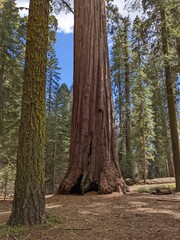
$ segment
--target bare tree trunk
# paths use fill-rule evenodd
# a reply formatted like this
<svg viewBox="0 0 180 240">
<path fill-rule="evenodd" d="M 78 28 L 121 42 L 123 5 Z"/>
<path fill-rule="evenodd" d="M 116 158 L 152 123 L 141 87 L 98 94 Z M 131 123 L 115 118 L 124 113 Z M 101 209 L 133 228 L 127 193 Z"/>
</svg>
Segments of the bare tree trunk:
<svg viewBox="0 0 180 240">
<path fill-rule="evenodd" d="M 118 102 L 119 118 L 119 133 L 120 137 L 119 135 L 120 141 L 119 139 L 118 153 L 118 157 L 119 163 L 121 163 L 123 159 L 123 152 L 122 154 L 123 150 L 124 136 L 124 124 L 125 126 L 124 122 L 125 120 L 123 106 L 122 108 L 123 104 L 123 99 L 122 94 L 123 96 L 122 82 L 121 75 L 120 73 L 121 69 L 119 65 L 118 76 Z"/>
<path fill-rule="evenodd" d="M 124 21 L 124 34 L 125 52 L 125 84 L 126 102 L 126 159 L 128 168 L 127 171 L 127 177 L 132 178 L 132 161 L 131 156 L 132 158 L 131 147 L 131 143 L 130 124 L 130 85 L 130 81 L 129 70 L 130 72 L 129 64 L 129 60 L 128 41 L 128 30 L 129 22 L 128 18 L 125 18 Z"/>
<path fill-rule="evenodd" d="M 176 37 L 176 49 L 178 57 L 178 69 L 180 75 L 180 37 Z"/>
<path fill-rule="evenodd" d="M 49 5 L 49 0 L 30 0 L 30 8 L 28 20 L 28 24 L 26 48 L 24 78 L 21 117 L 21 121 L 17 159 L 17 169 L 15 185 L 15 193 L 14 195 L 12 212 L 8 222 L 9 225 L 17 225 L 21 224 L 25 225 L 42 224 L 45 222 L 45 199 L 44 176 L 45 139 L 45 118 L 46 112 L 45 103 L 46 67 L 47 59 L 46 57 L 48 41 L 48 27 Z"/>
<path fill-rule="evenodd" d="M 3 62 L 1 67 L 0 70 L 0 133 L 1 137 L 3 134 L 3 114 L 4 116 L 3 111 L 3 104 L 4 106 L 3 101 L 3 91 L 4 75 L 4 62 Z"/>
<path fill-rule="evenodd" d="M 163 124 L 165 136 L 164 136 L 166 140 L 165 139 L 166 148 L 167 164 L 168 169 L 168 173 L 169 177 L 173 177 L 175 176 L 174 167 L 172 156 L 172 150 L 171 143 L 167 127 L 167 122 L 165 116 L 163 116 L 162 122 Z"/>
<path fill-rule="evenodd" d="M 54 125 L 55 131 L 54 135 L 55 134 L 54 138 L 53 147 L 52 165 L 52 194 L 53 194 L 55 190 L 56 176 L 56 168 L 55 170 L 57 155 L 57 109 L 58 107 L 56 103 L 55 109 L 56 107 L 55 112 L 55 123 Z"/>
<path fill-rule="evenodd" d="M 108 55 L 105 11 L 105 4 L 103 0 L 75 0 L 75 29 L 74 44 L 75 48 L 74 53 L 74 71 L 73 104 L 71 132 L 70 159 L 68 169 L 65 176 L 58 189 L 58 193 L 67 193 L 78 192 L 75 188 L 79 187 L 82 193 L 91 190 L 98 190 L 99 193 L 111 193 L 114 191 L 120 191 L 125 192 L 127 188 L 122 178 L 117 160 L 114 115 L 110 78 Z"/>
<path fill-rule="evenodd" d="M 174 86 L 172 76 L 171 66 L 169 60 L 168 61 L 169 51 L 169 47 L 168 40 L 167 35 L 168 37 L 168 32 L 166 22 L 166 16 L 165 12 L 162 8 L 160 12 L 161 13 L 162 25 L 162 38 L 163 50 L 165 61 L 164 59 L 165 67 L 166 88 L 167 94 L 168 110 L 170 123 L 171 139 L 172 144 L 173 158 L 175 171 L 176 187 L 176 191 L 180 191 L 180 155 L 179 140 L 177 122 L 176 108 L 175 103 L 174 90 Z"/>
</svg>

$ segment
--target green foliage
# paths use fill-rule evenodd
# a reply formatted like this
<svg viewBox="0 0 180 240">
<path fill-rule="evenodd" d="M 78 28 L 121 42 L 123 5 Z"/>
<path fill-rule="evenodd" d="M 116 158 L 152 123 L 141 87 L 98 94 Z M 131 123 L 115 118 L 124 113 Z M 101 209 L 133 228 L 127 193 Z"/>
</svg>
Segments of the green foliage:
<svg viewBox="0 0 180 240">
<path fill-rule="evenodd" d="M 61 218 L 60 220 L 58 216 L 57 218 L 57 216 L 52 214 L 48 214 L 47 217 L 47 222 L 54 223 L 58 223 L 58 224 L 62 223 L 62 222 Z"/>
<path fill-rule="evenodd" d="M 47 116 L 46 133 L 46 179 L 47 193 L 53 193 L 59 184 L 60 181 L 63 177 L 67 167 L 69 152 L 70 134 L 71 112 L 71 100 L 72 98 L 71 93 L 66 84 L 62 84 L 58 90 L 58 91 L 53 93 L 54 97 L 52 104 L 52 108 L 50 112 Z"/>
<path fill-rule="evenodd" d="M 0 225 L 0 237 L 2 237 L 6 238 L 7 236 L 10 237 L 17 237 L 22 235 L 26 233 L 26 228 L 23 226 L 16 226 L 10 227 L 6 225 Z"/>
<path fill-rule="evenodd" d="M 70 136 L 70 130 L 71 96 L 70 92 L 65 84 L 62 84 L 61 87 L 59 86 L 60 78 L 60 69 L 58 65 L 58 61 L 54 47 L 54 44 L 56 40 L 55 31 L 57 28 L 57 22 L 55 18 L 51 15 L 50 24 L 50 35 L 48 51 L 47 55 L 48 59 L 47 63 L 46 82 L 46 110 L 47 114 L 46 121 L 46 180 L 46 193 L 53 193 L 60 181 L 64 174 L 68 160 L 68 156 Z"/>
<path fill-rule="evenodd" d="M 17 145 L 18 139 L 18 132 L 20 116 L 21 97 L 22 81 L 22 66 L 24 49 L 23 47 L 21 27 L 21 20 L 17 9 L 14 0 L 5 0 L 3 3 L 2 8 L 0 8 L 0 69 L 0 164 L 15 163 Z"/>
<path fill-rule="evenodd" d="M 130 43 L 129 35 L 130 31 L 129 27 L 130 25 L 129 18 L 124 18 L 120 17 L 118 22 L 115 22 L 114 28 L 114 32 L 112 37 L 113 41 L 113 45 L 111 53 L 111 72 L 112 84 L 115 97 L 116 120 L 118 124 L 118 150 L 119 160 L 121 168 L 121 172 L 122 172 L 124 176 L 132 176 L 132 166 L 131 161 L 132 163 L 131 152 L 131 136 L 127 136 L 126 133 L 127 128 L 131 126 L 130 105 L 130 98 L 131 93 L 127 95 L 127 92 L 130 92 L 131 85 L 130 70 L 131 72 L 130 65 L 130 51 L 129 47 Z M 127 140 L 129 143 L 129 149 L 127 149 L 126 144 Z"/>
<path fill-rule="evenodd" d="M 164 71 L 164 63 L 168 61 L 172 67 L 173 78 L 177 80 L 176 86 L 177 100 L 177 112 L 179 112 L 178 95 L 178 75 L 180 63 L 180 57 L 179 30 L 180 27 L 178 15 L 180 10 L 178 1 L 169 0 L 167 1 L 151 1 L 136 0 L 132 1 L 126 1 L 126 8 L 130 11 L 139 10 L 144 11 L 142 18 L 136 17 L 133 24 L 133 28 L 129 33 L 129 38 L 132 43 L 129 60 L 131 77 L 131 117 L 132 121 L 131 130 L 131 134 L 134 169 L 134 175 L 142 175 L 142 172 L 147 168 L 148 177 L 161 177 L 173 175 L 172 156 L 172 149 L 171 145 L 166 91 Z M 122 173 L 127 172 L 126 160 L 125 141 L 125 85 L 124 81 L 125 75 L 124 65 L 125 61 L 125 55 L 123 37 L 123 30 L 122 17 L 120 17 L 118 23 L 114 20 L 115 30 L 112 38 L 114 43 L 112 48 L 111 67 L 112 82 L 115 98 L 115 105 L 117 120 L 119 155 Z M 162 34 L 161 31 L 162 27 L 161 10 L 165 10 L 166 15 L 167 33 L 170 48 L 168 56 L 163 54 Z M 146 159 L 146 164 L 142 162 L 142 158 Z"/>
<path fill-rule="evenodd" d="M 47 214 L 46 223 L 41 225 L 41 228 L 46 229 L 51 227 L 57 224 L 62 224 L 63 223 L 61 219 L 57 216 L 52 214 Z"/>
<path fill-rule="evenodd" d="M 4 199 L 5 200 L 7 196 L 7 195 L 12 193 L 14 187 L 15 173 L 15 166 L 11 164 L 7 164 L 0 172 L 0 194 L 3 195 Z"/>
<path fill-rule="evenodd" d="M 17 150 L 19 127 L 21 100 L 22 82 L 22 78 L 24 58 L 24 39 L 26 35 L 27 25 L 27 18 L 20 18 L 17 8 L 13 0 L 5 0 L 0 11 L 0 40 L 2 44 L 0 46 L 0 83 L 2 83 L 3 93 L 1 97 L 2 101 L 0 118 L 0 164 L 2 164 L 1 177 L 0 175 L 1 188 L 5 198 L 9 188 L 12 194 L 13 188 L 12 190 L 14 179 L 14 167 L 12 171 L 11 166 L 15 163 Z M 46 92 L 47 114 L 47 144 L 46 142 L 47 150 L 47 160 L 48 158 L 46 169 L 52 166 L 52 157 L 54 153 L 53 147 L 54 141 L 55 143 L 54 136 L 56 135 L 56 131 L 59 131 L 56 141 L 60 141 L 58 151 L 60 159 L 67 159 L 62 161 L 62 168 L 59 166 L 60 170 L 64 169 L 64 161 L 67 162 L 70 130 L 70 115 L 71 107 L 68 102 L 66 105 L 65 96 L 60 99 L 61 90 L 59 90 L 60 73 L 60 69 L 58 65 L 58 60 L 55 53 L 54 44 L 56 40 L 57 19 L 51 14 L 49 24 L 49 44 L 47 56 L 48 59 L 46 77 L 47 75 Z M 71 101 L 71 95 L 67 101 Z M 69 95 L 71 93 L 66 89 Z M 62 100 L 62 104 L 58 103 Z M 55 125 L 57 121 L 58 126 Z"/>
</svg>

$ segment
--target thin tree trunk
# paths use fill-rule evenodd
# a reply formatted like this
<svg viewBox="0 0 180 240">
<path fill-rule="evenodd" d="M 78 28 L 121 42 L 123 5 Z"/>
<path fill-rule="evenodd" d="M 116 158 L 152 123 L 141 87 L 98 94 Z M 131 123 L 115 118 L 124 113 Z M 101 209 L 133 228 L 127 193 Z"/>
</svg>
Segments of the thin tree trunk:
<svg viewBox="0 0 180 240">
<path fill-rule="evenodd" d="M 56 165 L 56 159 L 57 145 L 57 135 L 55 131 L 55 137 L 53 145 L 53 152 L 52 167 L 52 194 L 53 194 L 55 189 L 56 175 L 55 167 Z"/>
<path fill-rule="evenodd" d="M 58 107 L 56 103 L 55 109 L 56 107 L 55 112 L 55 127 L 54 125 L 55 130 L 54 135 L 55 133 L 54 137 L 53 148 L 52 165 L 52 194 L 53 194 L 55 190 L 56 174 L 55 168 L 56 164 L 57 152 L 57 109 Z"/>
<path fill-rule="evenodd" d="M 142 119 L 143 123 L 142 130 L 142 151 L 143 167 L 143 172 L 144 184 L 146 184 L 147 176 L 147 162 L 146 158 L 145 145 L 145 130 L 144 115 L 144 107 L 142 102 Z M 142 83 L 141 86 L 142 88 Z"/>
<path fill-rule="evenodd" d="M 48 94 L 47 110 L 47 114 L 49 118 L 51 112 L 52 106 L 51 102 L 52 104 L 52 74 L 50 74 L 50 80 Z"/>
<path fill-rule="evenodd" d="M 166 140 L 165 145 L 166 143 L 166 153 L 167 159 L 168 173 L 169 177 L 173 177 L 175 176 L 174 167 L 172 156 L 172 150 L 171 143 L 168 132 L 166 117 L 164 116 L 163 115 L 162 121 L 164 129 L 165 136 L 164 136 Z"/>
<path fill-rule="evenodd" d="M 119 66 L 118 77 L 118 101 L 119 117 L 119 133 L 120 137 L 119 137 L 120 139 L 118 149 L 118 155 L 119 163 L 121 163 L 123 158 L 123 153 L 122 155 L 123 150 L 124 134 L 124 117 L 123 106 L 122 108 L 123 104 L 122 96 L 123 94 L 122 85 L 120 72 L 121 70 L 119 69 L 121 69 Z"/>
<path fill-rule="evenodd" d="M 125 18 L 124 21 L 124 35 L 125 53 L 125 60 L 124 58 L 125 64 L 125 85 L 126 103 L 126 159 L 128 168 L 127 171 L 127 177 L 132 178 L 132 161 L 131 156 L 132 158 L 131 147 L 131 143 L 130 124 L 130 83 L 129 70 L 130 72 L 129 64 L 129 60 L 128 41 L 128 24 L 129 26 L 128 18 Z"/>
<path fill-rule="evenodd" d="M 114 117 L 114 113 L 111 89 L 109 65 L 108 57 L 107 38 L 105 12 L 105 4 L 103 0 L 75 0 L 75 26 L 74 30 L 75 34 L 74 39 L 74 75 L 73 98 L 73 106 L 71 132 L 70 159 L 69 165 L 65 177 L 59 186 L 58 193 L 70 193 L 74 191 L 73 187 L 78 187 L 84 192 L 95 189 L 100 193 L 111 193 L 114 191 L 121 191 L 125 192 L 127 188 L 122 178 L 119 168 L 117 159 L 115 131 Z"/>
<path fill-rule="evenodd" d="M 171 66 L 169 60 L 168 61 L 169 51 L 169 47 L 168 40 L 167 35 L 168 37 L 168 32 L 166 22 L 166 16 L 165 12 L 162 8 L 160 12 L 161 13 L 162 25 L 162 38 L 163 50 L 165 61 L 164 59 L 165 68 L 166 88 L 167 94 L 168 110 L 170 123 L 171 139 L 172 144 L 173 158 L 175 171 L 176 187 L 176 191 L 180 191 L 180 155 L 179 140 L 177 122 L 176 110 L 174 92 L 174 86 L 172 76 Z"/>
<path fill-rule="evenodd" d="M 147 162 L 146 158 L 145 143 L 145 131 L 144 114 L 144 110 L 143 93 L 143 82 L 140 72 L 141 74 L 141 46 L 139 38 L 138 41 L 138 61 L 139 65 L 138 74 L 139 75 L 138 77 L 140 80 L 140 87 L 139 85 L 140 91 L 141 107 L 140 112 L 142 111 L 141 117 L 142 119 L 142 125 L 140 129 L 141 129 L 142 136 L 141 147 L 141 160 L 142 166 L 139 166 L 143 169 L 139 172 L 142 172 L 143 177 L 144 181 L 144 184 L 146 184 L 147 176 Z"/>
<path fill-rule="evenodd" d="M 41 224 L 45 222 L 45 197 L 44 178 L 45 132 L 45 122 L 46 110 L 45 106 L 46 64 L 47 60 L 46 57 L 48 41 L 48 27 L 49 5 L 49 0 L 31 0 L 28 21 L 27 39 L 26 46 L 25 65 L 24 76 L 23 91 L 21 115 L 21 121 L 17 161 L 17 169 L 15 185 L 15 189 L 12 212 L 8 222 L 9 225 L 17 225 L 21 224 L 26 225 Z"/>
<path fill-rule="evenodd" d="M 3 105 L 4 107 L 3 100 L 3 91 L 4 75 L 4 62 L 3 62 L 1 67 L 0 70 L 0 134 L 2 137 L 3 133 L 3 114 L 4 116 L 3 111 Z"/>
<path fill-rule="evenodd" d="M 180 75 L 180 37 L 176 37 L 176 49 L 178 57 L 178 69 Z"/>
</svg>

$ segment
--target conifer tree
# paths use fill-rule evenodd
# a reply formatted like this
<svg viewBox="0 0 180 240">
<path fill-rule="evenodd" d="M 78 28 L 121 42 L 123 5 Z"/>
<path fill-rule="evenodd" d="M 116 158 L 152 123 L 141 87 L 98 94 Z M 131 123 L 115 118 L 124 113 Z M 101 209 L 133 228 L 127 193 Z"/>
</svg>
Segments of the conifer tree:
<svg viewBox="0 0 180 240">
<path fill-rule="evenodd" d="M 168 107 L 169 123 L 171 135 L 171 139 L 174 165 L 175 170 L 176 188 L 177 191 L 180 191 L 180 154 L 179 139 L 177 119 L 177 107 L 175 103 L 175 99 L 174 84 L 176 78 L 173 74 L 172 61 L 172 56 L 171 54 L 173 49 L 170 44 L 171 40 L 170 33 L 170 24 L 172 20 L 169 13 L 169 7 L 172 2 L 164 1 L 165 2 L 159 1 L 154 2 L 148 1 L 142 1 L 144 11 L 147 12 L 151 8 L 150 15 L 152 21 L 152 16 L 154 16 L 155 28 L 157 30 L 159 25 L 160 33 L 160 37 L 162 48 L 164 70 L 166 89 L 167 103 Z"/>
<path fill-rule="evenodd" d="M 111 78 L 113 90 L 113 92 L 115 96 L 115 108 L 117 127 L 118 128 L 117 132 L 118 154 L 119 163 L 121 168 L 122 173 L 126 178 L 126 172 L 127 168 L 126 159 L 125 137 L 125 89 L 124 58 L 123 37 L 123 25 L 121 21 L 121 25 L 118 26 L 117 31 L 113 34 L 112 41 L 113 39 L 113 44 L 111 52 Z"/>
<path fill-rule="evenodd" d="M 11 164 L 15 163 L 16 152 L 18 136 L 18 129 L 20 117 L 21 94 L 22 82 L 22 73 L 23 51 L 23 44 L 21 40 L 22 37 L 20 29 L 21 29 L 21 19 L 20 17 L 14 1 L 12 0 L 4 0 L 0 8 L 0 73 L 0 162 L 4 164 Z"/>
<path fill-rule="evenodd" d="M 12 211 L 8 223 L 10 225 L 17 225 L 21 224 L 26 225 L 41 224 L 45 222 L 45 203 L 44 174 L 45 142 L 45 98 L 46 68 L 47 56 L 46 58 L 48 44 L 49 2 L 48 0 L 31 0 L 30 2 L 27 33 L 26 46 L 25 63 L 22 101 L 21 116 L 21 120 L 18 149 L 15 188 Z"/>
<path fill-rule="evenodd" d="M 153 146 L 154 136 L 154 126 L 152 106 L 151 97 L 152 96 L 150 84 L 148 80 L 148 76 L 146 75 L 144 67 L 145 67 L 144 56 L 146 52 L 146 46 L 143 41 L 142 34 L 142 27 L 143 29 L 142 21 L 137 16 L 133 24 L 132 48 L 133 54 L 133 68 L 134 66 L 133 73 L 134 80 L 133 87 L 133 126 L 133 146 L 134 156 L 139 165 L 137 170 L 139 175 L 144 178 L 144 183 L 146 183 L 147 176 L 148 170 L 148 164 L 154 160 L 154 150 Z"/>
<path fill-rule="evenodd" d="M 174 70 L 174 66 L 176 65 L 175 60 L 175 45 L 177 50 L 178 48 L 177 43 L 173 45 L 173 42 L 176 42 L 178 38 L 178 32 L 179 24 L 177 24 L 178 20 L 174 21 L 173 17 L 173 9 L 176 8 L 175 12 L 179 11 L 179 1 L 160 1 L 162 0 L 154 1 L 150 1 L 143 0 L 139 1 L 132 1 L 132 8 L 137 7 L 137 3 L 141 3 L 142 7 L 147 19 L 145 23 L 149 25 L 148 33 L 155 33 L 148 38 L 153 41 L 157 41 L 160 43 L 162 56 L 163 54 L 162 62 L 164 66 L 164 72 L 166 88 L 166 95 L 168 108 L 169 122 L 169 126 L 171 134 L 171 139 L 173 155 L 173 159 L 175 170 L 176 186 L 176 190 L 180 192 L 180 158 L 179 139 L 177 119 L 177 107 L 175 103 L 175 98 L 174 83 L 177 78 Z M 178 58 L 178 50 L 177 53 Z"/>
<path fill-rule="evenodd" d="M 117 97 L 116 100 L 116 110 L 119 116 L 118 123 L 119 121 L 119 139 L 118 137 L 119 145 L 119 159 L 123 175 L 126 177 L 132 178 L 133 172 L 132 162 L 131 141 L 131 124 L 130 97 L 131 99 L 130 92 L 131 81 L 130 70 L 130 66 L 129 39 L 130 33 L 129 29 L 130 23 L 129 17 L 120 17 L 118 24 L 114 24 L 113 44 L 111 55 L 111 63 L 112 61 L 111 69 L 112 83 L 114 88 L 114 92 Z"/>
<path fill-rule="evenodd" d="M 154 160 L 151 164 L 150 169 L 151 170 L 150 177 L 164 177 L 169 176 L 174 177 L 174 169 L 172 155 L 172 150 L 170 140 L 170 134 L 169 130 L 167 109 L 165 89 L 165 85 L 164 81 L 162 60 L 161 53 L 161 49 L 155 44 L 148 54 L 148 61 L 145 68 L 146 73 L 151 83 L 152 87 L 152 104 L 154 115 L 154 121 L 155 125 L 154 129 L 155 135 L 154 143 L 155 151 L 155 156 Z"/>
<path fill-rule="evenodd" d="M 107 34 L 105 12 L 105 2 L 101 0 L 75 0 L 75 35 L 74 40 L 75 50 L 75 54 L 73 98 L 71 134 L 70 155 L 70 162 L 65 176 L 58 189 L 58 193 L 71 193 L 75 187 L 79 188 L 82 193 L 93 189 L 103 193 L 111 193 L 114 191 L 128 191 L 125 185 L 118 167 L 115 144 L 115 132 L 113 112 L 113 107 L 111 90 L 108 55 L 107 42 Z"/>
<path fill-rule="evenodd" d="M 125 67 L 124 65 L 125 73 L 125 90 L 126 108 L 126 116 L 125 120 L 126 136 L 126 161 L 128 166 L 127 171 L 127 177 L 128 177 L 132 178 L 133 174 L 132 173 L 132 156 L 131 137 L 131 117 L 130 110 L 131 106 L 130 100 L 131 96 L 130 95 L 130 65 L 129 46 L 129 41 L 128 37 L 129 33 L 128 29 L 130 25 L 130 22 L 129 17 L 125 17 L 123 20 L 124 28 L 124 61 Z"/>
</svg>

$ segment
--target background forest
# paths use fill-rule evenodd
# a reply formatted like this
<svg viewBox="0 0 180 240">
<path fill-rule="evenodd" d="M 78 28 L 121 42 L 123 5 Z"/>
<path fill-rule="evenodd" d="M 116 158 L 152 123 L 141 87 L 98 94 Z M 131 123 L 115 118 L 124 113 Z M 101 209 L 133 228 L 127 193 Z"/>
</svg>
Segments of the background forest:
<svg viewBox="0 0 180 240">
<path fill-rule="evenodd" d="M 178 132 L 180 124 L 180 100 L 179 96 L 180 88 L 180 21 L 177 17 L 180 11 L 180 5 L 178 0 L 165 1 L 161 4 L 157 1 L 145 0 L 140 7 L 137 0 L 132 4 L 126 4 L 130 12 L 142 7 L 143 13 L 141 18 L 137 16 L 132 23 L 129 17 L 123 17 L 112 3 L 108 0 L 109 32 L 113 45 L 110 52 L 111 76 L 115 107 L 118 151 L 118 157 L 122 173 L 125 178 L 140 179 L 152 178 L 174 176 L 174 172 L 168 112 L 166 85 L 167 70 L 164 63 L 169 64 L 173 81 L 173 89 L 175 97 L 176 113 L 178 121 Z M 0 191 L 5 196 L 12 192 L 14 181 L 20 115 L 24 57 L 27 23 L 27 17 L 21 17 L 14 0 L 5 0 L 0 2 Z M 66 84 L 61 84 L 61 71 L 54 46 L 56 41 L 57 21 L 52 13 L 49 24 L 49 43 L 47 56 L 48 58 L 46 76 L 46 157 L 45 161 L 46 171 L 46 194 L 53 193 L 57 188 L 67 168 L 70 137 L 72 90 L 68 88 Z"/>
</svg>

